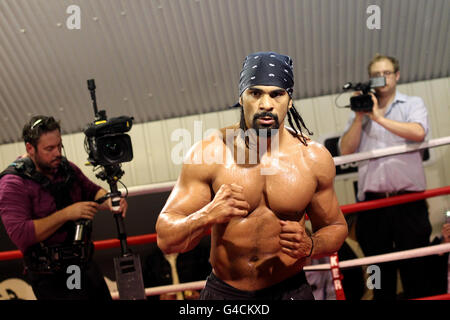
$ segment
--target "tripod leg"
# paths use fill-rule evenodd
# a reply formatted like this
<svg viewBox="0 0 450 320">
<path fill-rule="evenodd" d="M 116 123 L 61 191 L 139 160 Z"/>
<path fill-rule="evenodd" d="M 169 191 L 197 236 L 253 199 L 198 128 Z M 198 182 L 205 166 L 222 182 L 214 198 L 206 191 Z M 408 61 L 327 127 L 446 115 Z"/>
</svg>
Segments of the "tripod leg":
<svg viewBox="0 0 450 320">
<path fill-rule="evenodd" d="M 114 220 L 115 218 L 116 225 L 118 232 L 118 239 L 120 240 L 121 250 L 122 256 L 126 255 L 130 253 L 127 242 L 127 237 L 124 223 L 123 218 L 120 213 L 116 213 L 118 214 L 114 214 Z"/>
</svg>

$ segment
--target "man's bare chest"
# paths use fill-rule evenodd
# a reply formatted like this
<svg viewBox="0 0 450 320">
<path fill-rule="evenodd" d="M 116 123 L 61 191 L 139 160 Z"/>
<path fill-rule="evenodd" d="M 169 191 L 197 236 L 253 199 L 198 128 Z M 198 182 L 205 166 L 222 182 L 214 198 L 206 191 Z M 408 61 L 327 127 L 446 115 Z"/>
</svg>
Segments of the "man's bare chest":
<svg viewBox="0 0 450 320">
<path fill-rule="evenodd" d="M 303 212 L 311 200 L 317 187 L 317 182 L 314 174 L 307 165 L 290 161 L 279 160 L 270 164 L 264 163 L 253 165 L 244 165 L 230 164 L 219 167 L 215 176 L 212 182 L 213 191 L 216 192 L 222 184 L 236 184 L 244 187 L 244 195 L 246 200 L 250 205 L 252 211 L 260 207 L 266 207 L 276 213 L 289 215 L 293 213 Z"/>
</svg>

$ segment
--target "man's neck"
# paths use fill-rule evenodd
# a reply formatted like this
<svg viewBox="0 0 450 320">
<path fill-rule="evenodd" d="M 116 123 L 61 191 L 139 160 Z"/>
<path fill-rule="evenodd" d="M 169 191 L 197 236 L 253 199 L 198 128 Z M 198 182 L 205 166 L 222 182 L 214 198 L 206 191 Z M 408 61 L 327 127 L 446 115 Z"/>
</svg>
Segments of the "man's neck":
<svg viewBox="0 0 450 320">
<path fill-rule="evenodd" d="M 394 91 L 385 95 L 380 95 L 376 98 L 378 98 L 379 107 L 382 109 L 386 108 L 388 106 L 392 103 L 394 99 L 396 94 L 396 90 L 392 90 Z"/>
<path fill-rule="evenodd" d="M 29 154 L 26 154 L 21 157 L 28 157 L 33 161 L 36 171 L 41 173 L 47 177 L 52 181 L 56 173 L 56 169 L 55 172 L 50 172 L 46 170 L 43 170 Z"/>
<path fill-rule="evenodd" d="M 284 139 L 284 127 L 280 125 L 280 128 L 275 131 L 271 132 L 270 136 L 257 136 L 254 142 L 255 142 L 260 154 L 265 154 L 269 155 L 273 152 L 278 152 L 281 145 Z"/>
</svg>

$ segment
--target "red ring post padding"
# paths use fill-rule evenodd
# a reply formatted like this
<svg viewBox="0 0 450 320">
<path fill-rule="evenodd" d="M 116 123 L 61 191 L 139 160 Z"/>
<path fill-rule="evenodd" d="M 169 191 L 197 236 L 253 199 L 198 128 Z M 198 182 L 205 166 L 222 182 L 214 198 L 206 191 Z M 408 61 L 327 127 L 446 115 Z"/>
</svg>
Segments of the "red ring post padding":
<svg viewBox="0 0 450 320">
<path fill-rule="evenodd" d="M 336 296 L 336 300 L 346 300 L 344 290 L 342 285 L 342 281 L 343 277 L 340 271 L 339 266 L 339 260 L 337 252 L 334 252 L 330 257 L 330 269 L 332 277 Z"/>
<path fill-rule="evenodd" d="M 423 192 L 413 193 L 396 196 L 388 198 L 363 202 L 354 204 L 342 205 L 341 208 L 342 212 L 346 214 L 389 206 L 410 202 L 443 195 L 450 194 L 450 186 L 427 190 Z M 157 234 L 146 234 L 148 235 L 131 236 L 127 238 L 128 245 L 138 245 L 156 242 Z M 96 249 L 101 250 L 120 247 L 120 241 L 117 239 L 110 239 L 106 240 L 95 241 L 94 244 Z M 23 257 L 21 252 L 17 249 L 12 251 L 8 251 L 0 252 L 0 261 L 5 260 L 21 259 Z"/>
</svg>

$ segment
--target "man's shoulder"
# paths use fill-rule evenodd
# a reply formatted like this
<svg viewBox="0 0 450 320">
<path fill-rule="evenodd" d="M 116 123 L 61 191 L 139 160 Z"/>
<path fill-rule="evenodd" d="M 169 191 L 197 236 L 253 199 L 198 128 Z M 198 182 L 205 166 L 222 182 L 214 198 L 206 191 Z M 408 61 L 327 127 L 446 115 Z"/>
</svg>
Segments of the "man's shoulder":
<svg viewBox="0 0 450 320">
<path fill-rule="evenodd" d="M 18 184 L 22 185 L 26 182 L 26 178 L 22 172 L 25 171 L 28 166 L 28 162 L 27 162 L 25 157 L 21 156 L 23 157 L 19 157 L 0 172 L 0 185 L 18 185 Z"/>
<path fill-rule="evenodd" d="M 318 161 L 320 162 L 325 161 L 329 162 L 331 160 L 332 162 L 332 157 L 330 153 L 326 147 L 320 143 L 317 142 L 312 140 L 309 140 L 306 146 L 302 145 L 299 147 L 303 148 L 304 152 L 303 151 L 304 156 L 316 162 Z"/>
<path fill-rule="evenodd" d="M 398 91 L 396 93 L 395 100 L 402 103 L 399 105 L 403 105 L 407 106 L 412 105 L 422 104 L 424 103 L 422 98 L 418 96 L 413 96 L 407 95 Z"/>
<path fill-rule="evenodd" d="M 217 153 L 216 155 L 222 154 L 225 149 L 227 142 L 228 137 L 233 137 L 239 133 L 234 126 L 230 126 L 225 128 L 215 129 L 210 129 L 206 131 L 204 135 L 202 140 L 195 142 L 190 148 L 185 158 L 184 163 L 193 164 L 199 164 L 199 162 L 203 163 L 199 157 L 203 159 L 205 155 L 210 157 Z"/>
<path fill-rule="evenodd" d="M 221 154 L 223 143 L 220 135 L 217 131 L 206 136 L 201 140 L 194 143 L 183 157 L 182 164 L 181 176 L 185 178 L 200 180 L 208 180 L 214 171 L 218 162 L 216 158 Z"/>
<path fill-rule="evenodd" d="M 78 165 L 77 165 L 71 161 L 67 159 L 65 159 L 69 167 L 76 172 L 81 172 L 81 170 Z"/>
<path fill-rule="evenodd" d="M 6 174 L 0 178 L 0 192 L 4 191 L 13 190 L 20 190 L 20 192 L 24 192 L 25 191 L 25 187 L 30 180 L 23 177 L 19 175 L 11 173 L 7 173 L 9 174 Z"/>
<path fill-rule="evenodd" d="M 314 172 L 318 177 L 323 176 L 330 177 L 334 177 L 335 173 L 335 166 L 333 158 L 331 154 L 325 146 L 315 141 L 309 140 L 307 146 L 302 145 L 302 155 L 304 159 L 309 165 L 309 166 Z"/>
</svg>

